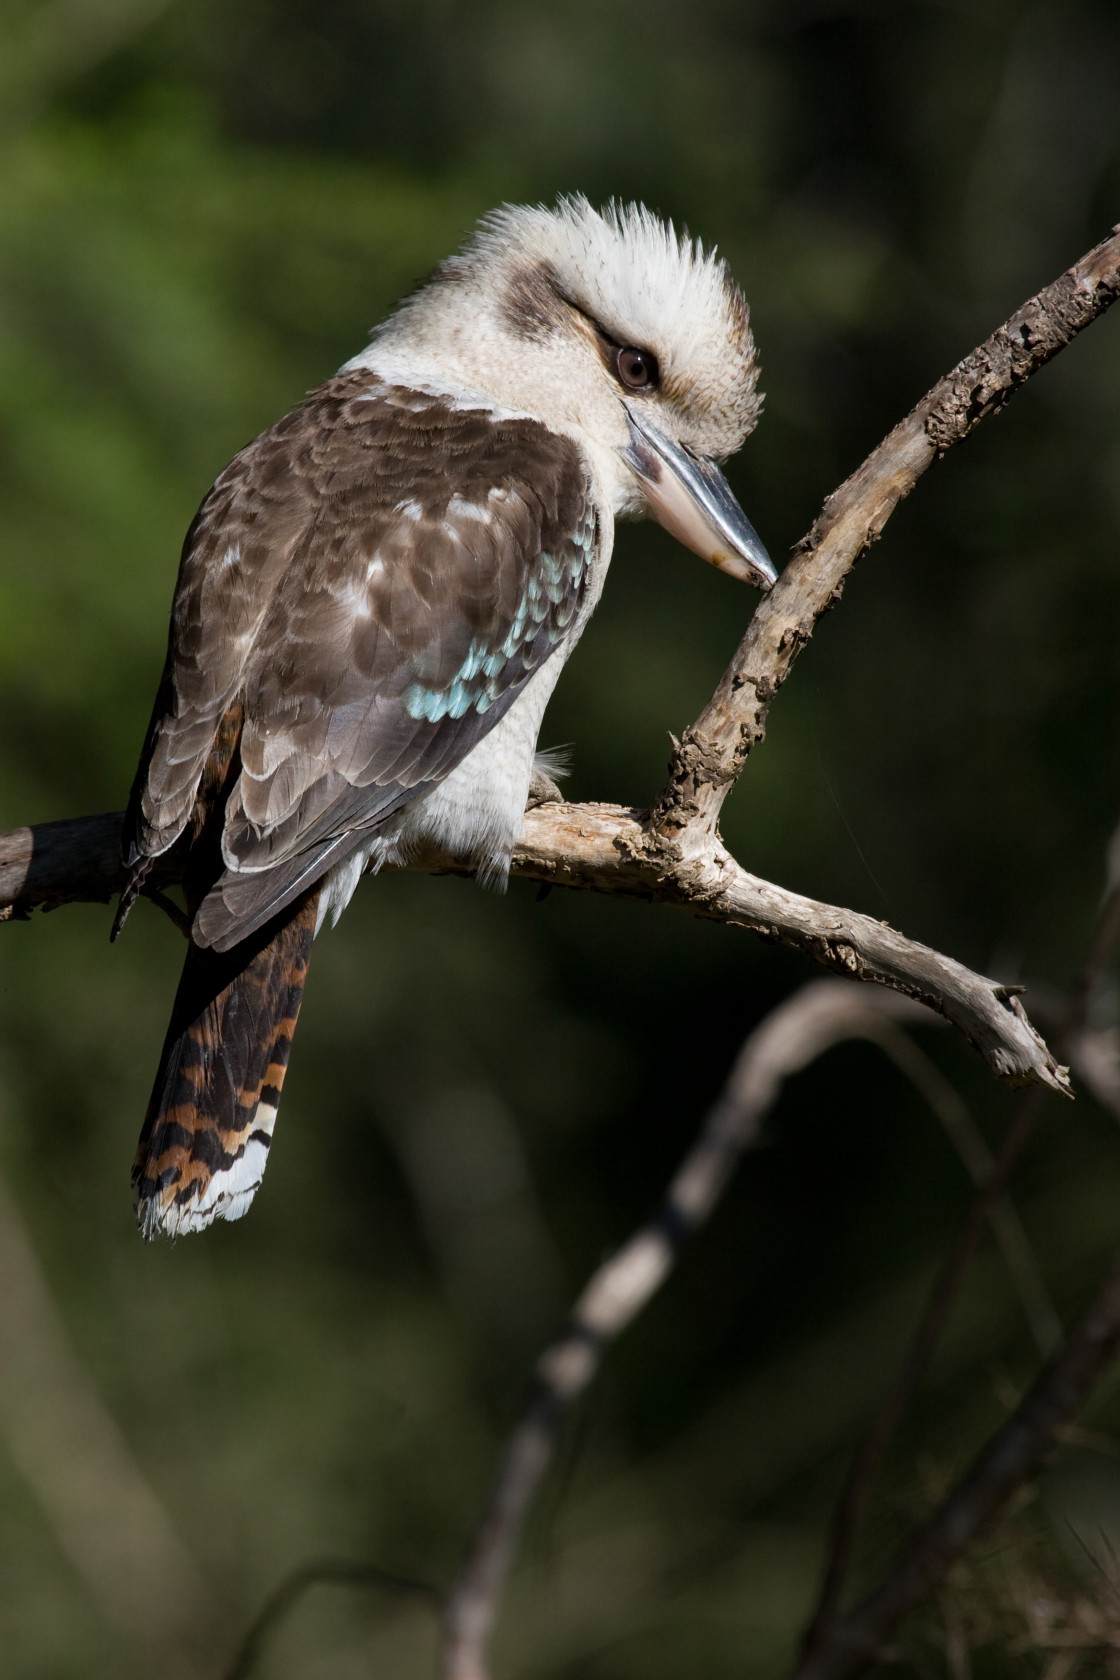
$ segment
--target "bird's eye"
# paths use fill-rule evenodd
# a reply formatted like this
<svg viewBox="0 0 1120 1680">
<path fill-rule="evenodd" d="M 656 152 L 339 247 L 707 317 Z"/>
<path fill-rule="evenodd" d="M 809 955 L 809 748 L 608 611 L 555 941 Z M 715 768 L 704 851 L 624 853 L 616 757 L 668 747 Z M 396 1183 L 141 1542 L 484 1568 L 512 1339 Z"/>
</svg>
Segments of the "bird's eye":
<svg viewBox="0 0 1120 1680">
<path fill-rule="evenodd" d="M 617 353 L 616 362 L 617 373 L 622 384 L 631 389 L 647 389 L 655 387 L 658 381 L 658 368 L 656 359 L 650 352 L 632 348 L 620 348 Z"/>
</svg>

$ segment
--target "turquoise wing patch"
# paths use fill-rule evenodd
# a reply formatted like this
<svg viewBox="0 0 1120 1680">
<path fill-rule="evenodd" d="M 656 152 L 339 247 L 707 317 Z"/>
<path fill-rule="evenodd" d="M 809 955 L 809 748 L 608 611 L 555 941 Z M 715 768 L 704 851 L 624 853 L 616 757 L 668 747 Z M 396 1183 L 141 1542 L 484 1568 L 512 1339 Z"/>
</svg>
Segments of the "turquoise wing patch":
<svg viewBox="0 0 1120 1680">
<path fill-rule="evenodd" d="M 558 552 L 541 551 L 529 565 L 513 619 L 490 638 L 474 637 L 461 664 L 449 682 L 436 686 L 418 677 L 402 692 L 402 703 L 412 718 L 434 724 L 445 718 L 460 719 L 472 711 L 481 716 L 512 687 L 525 680 L 563 639 L 582 603 L 590 569 L 595 532 L 594 512 L 588 507 L 581 525 Z"/>
</svg>

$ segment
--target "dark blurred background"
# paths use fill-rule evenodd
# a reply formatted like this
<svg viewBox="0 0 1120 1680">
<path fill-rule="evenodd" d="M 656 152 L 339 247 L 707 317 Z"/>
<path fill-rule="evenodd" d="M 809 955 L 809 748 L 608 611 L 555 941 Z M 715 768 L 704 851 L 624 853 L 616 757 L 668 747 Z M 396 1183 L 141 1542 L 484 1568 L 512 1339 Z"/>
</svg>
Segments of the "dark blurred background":
<svg viewBox="0 0 1120 1680">
<path fill-rule="evenodd" d="M 199 499 L 233 452 L 363 345 L 368 330 L 492 205 L 571 192 L 640 199 L 721 247 L 751 302 L 767 397 L 764 420 L 730 473 L 740 499 L 779 560 L 835 485 L 940 375 L 1120 216 L 1120 16 L 1113 1 L 550 0 L 275 0 L 8 0 L 0 69 L 0 809 L 4 827 L 124 804 L 159 670 L 179 544 Z M 0 1665 L 8 1676 L 187 1673 L 130 1612 L 112 1489 L 133 1486 L 170 1558 L 197 1569 L 209 1674 L 276 1580 L 307 1556 L 343 1554 L 444 1583 L 454 1569 L 534 1358 L 591 1267 L 650 1210 L 748 1029 L 813 974 L 799 957 L 656 907 L 416 877 L 366 882 L 338 930 L 318 943 L 269 1176 L 248 1219 L 169 1246 L 142 1246 L 130 1210 L 128 1168 L 182 959 L 179 933 L 148 905 L 110 951 L 108 907 L 76 907 L 4 929 L 0 944 L 0 1158 L 11 1196 L 0 1281 Z M 1068 987 L 1089 939 L 1119 804 L 1116 686 L 1120 599 L 1120 320 L 1106 317 L 919 485 L 818 630 L 726 812 L 726 838 L 747 866 L 794 889 L 869 912 L 979 968 L 1032 986 L 1031 1004 Z M 847 1046 L 793 1082 L 713 1224 L 606 1367 L 534 1518 L 500 1644 L 501 1673 L 608 1680 L 775 1674 L 792 1651 L 844 1460 L 889 1376 L 923 1288 L 967 1206 L 967 1177 L 935 1118 L 872 1047 Z M 574 744 L 569 796 L 648 803 L 663 777 L 670 733 L 694 718 L 739 639 L 755 598 L 645 527 L 624 527 L 601 609 L 552 702 L 541 742 Z M 983 1255 L 870 1512 L 858 1572 L 881 1565 L 900 1529 L 999 1419 L 1032 1367 L 1032 1347 L 995 1253 Z M 1078 1307 L 1120 1232 L 1120 1135 L 1085 1093 L 1052 1104 L 1015 1182 L 1020 1211 L 1061 1312 Z M 261 1672 L 276 1677 L 427 1675 L 435 1638 L 425 1612 L 378 1593 L 324 1586 L 280 1630 Z M 1036 1523 L 1077 1574 L 1091 1535 L 1120 1533 L 1119 1405 L 1107 1397 L 1052 1471 Z M 995 1141 L 1016 1102 L 949 1033 L 922 1042 Z M 936 1615 L 906 1661 L 944 1672 Z M 104 1435 L 105 1489 L 85 1488 L 84 1450 Z M 996 1658 L 994 1672 L 1042 1673 L 1036 1653 Z"/>
</svg>

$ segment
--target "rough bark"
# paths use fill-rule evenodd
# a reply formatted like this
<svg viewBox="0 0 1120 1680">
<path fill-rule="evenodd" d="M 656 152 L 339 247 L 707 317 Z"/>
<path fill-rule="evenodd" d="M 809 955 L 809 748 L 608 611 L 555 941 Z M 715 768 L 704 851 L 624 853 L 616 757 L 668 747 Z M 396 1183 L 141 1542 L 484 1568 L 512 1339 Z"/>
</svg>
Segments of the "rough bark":
<svg viewBox="0 0 1120 1680">
<path fill-rule="evenodd" d="M 871 917 L 803 897 L 746 872 L 715 837 L 685 860 L 674 860 L 648 844 L 648 814 L 613 805 L 549 803 L 528 812 L 513 863 L 514 873 L 545 885 L 598 891 L 674 906 L 705 919 L 722 922 L 790 946 L 842 976 L 888 986 L 936 1010 L 960 1030 L 998 1075 L 1014 1083 L 1036 1081 L 1068 1094 L 1068 1076 L 1029 1021 L 1014 988 L 978 974 Z M 0 837 L 0 918 L 28 915 L 35 905 L 50 908 L 75 900 L 107 901 L 124 883 L 118 848 L 121 813 L 17 829 Z M 415 859 L 411 867 L 429 872 L 466 873 L 466 866 L 452 856 L 429 851 Z M 156 889 L 177 879 L 178 865 L 173 853 L 153 873 L 149 887 Z"/>
</svg>

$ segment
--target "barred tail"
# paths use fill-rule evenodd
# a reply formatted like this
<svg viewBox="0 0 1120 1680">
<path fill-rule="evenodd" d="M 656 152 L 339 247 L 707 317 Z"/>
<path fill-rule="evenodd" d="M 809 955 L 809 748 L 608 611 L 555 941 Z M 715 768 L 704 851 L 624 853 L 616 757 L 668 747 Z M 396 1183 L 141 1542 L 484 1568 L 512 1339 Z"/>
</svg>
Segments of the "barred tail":
<svg viewBox="0 0 1120 1680">
<path fill-rule="evenodd" d="M 139 1226 L 145 1238 L 199 1231 L 216 1218 L 232 1220 L 244 1215 L 262 1179 L 305 982 L 320 895 L 316 890 L 226 953 L 190 944 L 139 1144 L 132 1175 Z"/>
</svg>

